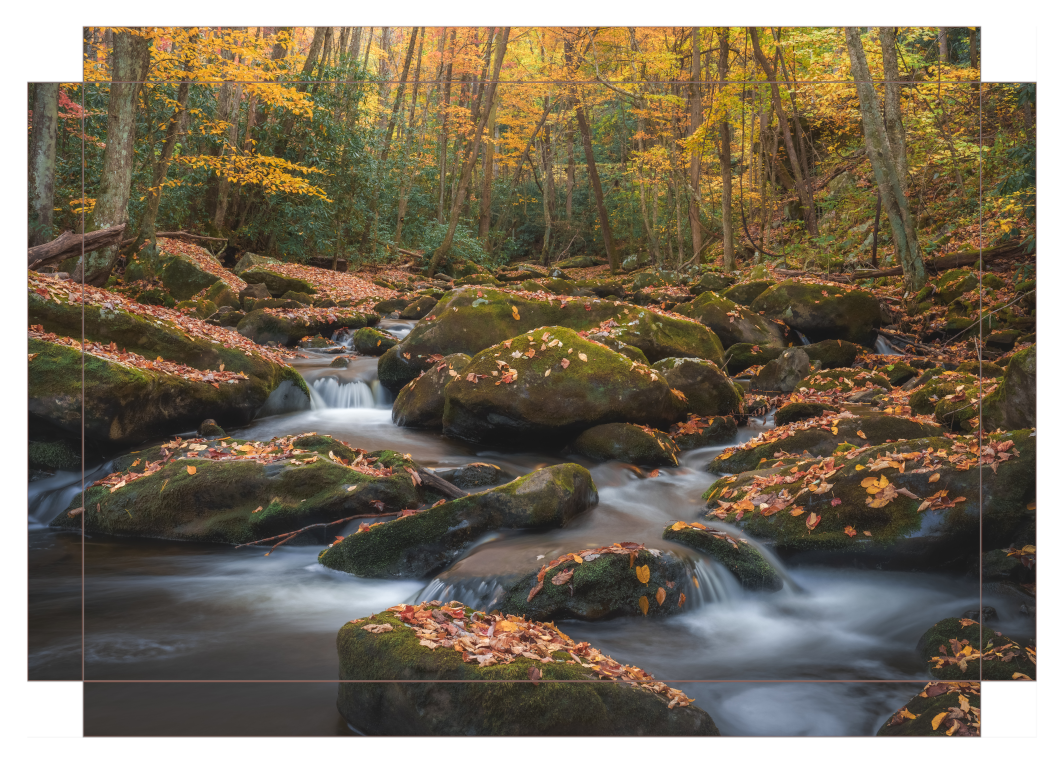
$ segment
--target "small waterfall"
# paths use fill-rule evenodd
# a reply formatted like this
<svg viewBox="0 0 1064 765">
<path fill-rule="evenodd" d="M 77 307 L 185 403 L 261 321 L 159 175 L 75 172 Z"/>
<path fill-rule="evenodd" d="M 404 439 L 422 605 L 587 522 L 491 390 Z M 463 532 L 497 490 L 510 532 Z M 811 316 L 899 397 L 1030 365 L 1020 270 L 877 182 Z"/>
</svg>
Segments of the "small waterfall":
<svg viewBox="0 0 1064 765">
<path fill-rule="evenodd" d="M 750 538 L 737 527 L 722 522 L 703 519 L 702 522 L 709 528 L 724 532 L 730 535 L 744 539 L 759 552 L 772 567 L 783 583 L 783 592 L 791 594 L 803 592 L 801 588 L 794 582 L 776 555 L 765 545 Z"/>
<path fill-rule="evenodd" d="M 52 476 L 29 483 L 28 496 L 29 523 L 31 527 L 45 527 L 70 505 L 70 503 L 81 490 L 82 478 L 80 471 L 58 471 Z M 85 485 L 89 486 L 96 480 L 110 474 L 113 462 L 109 461 L 85 472 Z"/>
<path fill-rule="evenodd" d="M 482 610 L 486 609 L 495 601 L 505 596 L 506 589 L 497 579 L 465 579 L 454 582 L 446 582 L 436 577 L 415 596 L 412 602 L 417 603 L 435 600 L 445 603 L 455 600 L 475 609 Z"/>
<path fill-rule="evenodd" d="M 392 401 L 391 393 L 375 379 L 368 383 L 361 380 L 342 382 L 337 378 L 332 376 L 316 379 L 310 386 L 313 409 L 389 408 Z"/>
<path fill-rule="evenodd" d="M 877 335 L 877 337 L 874 348 L 876 353 L 882 355 L 902 355 L 881 335 Z"/>
<path fill-rule="evenodd" d="M 810 345 L 811 343 L 809 339 L 802 333 L 796 330 L 793 330 L 798 336 L 802 342 L 803 345 Z"/>
</svg>

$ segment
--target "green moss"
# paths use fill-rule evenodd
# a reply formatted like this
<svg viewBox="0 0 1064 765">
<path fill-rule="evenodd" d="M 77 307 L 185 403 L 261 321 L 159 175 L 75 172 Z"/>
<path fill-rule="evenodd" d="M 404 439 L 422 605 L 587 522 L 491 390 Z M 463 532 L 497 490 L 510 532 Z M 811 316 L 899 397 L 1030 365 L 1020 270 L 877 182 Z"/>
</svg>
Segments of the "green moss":
<svg viewBox="0 0 1064 765">
<path fill-rule="evenodd" d="M 649 429 L 645 430 L 639 426 L 620 423 L 610 423 L 591 428 L 580 434 L 567 448 L 568 453 L 578 454 L 600 462 L 614 460 L 646 466 L 676 466 L 679 451 L 669 436 L 659 431 Z"/>
<path fill-rule="evenodd" d="M 797 388 L 807 388 L 814 391 L 823 392 L 837 389 L 843 392 L 850 392 L 860 388 L 864 388 L 868 382 L 873 386 L 887 388 L 891 387 L 889 379 L 880 373 L 868 370 L 851 368 L 824 370 L 816 372 L 799 382 Z"/>
<path fill-rule="evenodd" d="M 702 552 L 731 572 L 745 589 L 755 590 L 776 591 L 782 588 L 783 582 L 774 568 L 754 546 L 741 537 L 729 535 L 723 537 L 706 530 L 702 530 L 689 526 L 675 531 L 671 523 L 664 530 L 663 539 L 677 541 Z"/>
<path fill-rule="evenodd" d="M 338 309 L 329 317 L 304 319 L 300 317 L 291 318 L 257 309 L 247 314 L 236 327 L 239 333 L 259 344 L 274 342 L 283 345 L 293 345 L 306 336 L 321 335 L 331 336 L 337 330 L 342 328 L 357 329 L 367 326 L 368 321 L 366 315 L 351 309 Z"/>
<path fill-rule="evenodd" d="M 942 720 L 936 730 L 933 726 L 934 721 L 941 713 L 949 714 L 951 708 L 960 708 L 962 694 L 967 701 L 970 709 L 980 710 L 981 698 L 978 685 L 973 687 L 950 684 L 944 684 L 938 687 L 934 684 L 929 684 L 922 691 L 907 702 L 902 708 L 916 719 L 912 719 L 904 715 L 891 715 L 878 730 L 876 736 L 928 736 L 945 737 L 952 726 L 952 721 Z M 977 728 L 971 726 L 972 730 L 967 735 L 978 735 Z M 928 696 L 928 691 L 936 695 Z"/>
<path fill-rule="evenodd" d="M 651 368 L 663 375 L 669 387 L 684 394 L 687 412 L 700 416 L 710 416 L 738 414 L 742 411 L 743 390 L 741 386 L 737 388 L 719 368 L 711 362 L 697 359 L 683 358 L 668 358 L 656 362 Z"/>
<path fill-rule="evenodd" d="M 785 347 L 783 335 L 776 324 L 769 322 L 753 311 L 718 295 L 714 292 L 706 291 L 701 294 L 693 301 L 678 308 L 677 312 L 695 319 L 709 328 L 720 338 L 723 347 L 727 348 L 738 343 L 748 343 L 768 347 Z"/>
<path fill-rule="evenodd" d="M 870 347 L 875 340 L 875 329 L 883 325 L 878 299 L 868 291 L 817 284 L 808 284 L 787 280 L 769 288 L 752 303 L 752 309 L 771 320 L 778 319 L 804 334 L 813 342 L 830 339 L 839 339 Z"/>
<path fill-rule="evenodd" d="M 395 337 L 387 333 L 369 327 L 365 327 L 357 331 L 352 337 L 352 349 L 362 355 L 380 356 L 388 350 L 396 345 L 398 341 Z"/>
<path fill-rule="evenodd" d="M 827 405 L 809 402 L 793 402 L 780 407 L 775 414 L 775 423 L 777 427 L 820 416 L 827 412 L 837 412 L 838 410 Z"/>
<path fill-rule="evenodd" d="M 279 297 L 290 291 L 311 295 L 317 294 L 316 288 L 308 282 L 294 277 L 290 277 L 260 268 L 252 268 L 239 274 L 249 284 L 265 284 L 271 295 Z"/>
<path fill-rule="evenodd" d="M 921 656 L 927 661 L 930 675 L 939 680 L 1011 680 L 1013 673 L 1019 672 L 1034 680 L 1036 676 L 1036 664 L 1032 662 L 1021 644 L 977 622 L 965 625 L 958 618 L 948 618 L 940 621 L 930 628 L 920 639 L 918 646 Z M 964 670 L 957 664 L 944 664 L 939 668 L 935 668 L 934 657 L 956 657 L 951 639 L 971 646 L 973 652 L 989 653 L 985 658 L 967 661 Z M 991 651 L 995 647 L 1004 647 L 1011 643 L 1016 646 L 1010 650 L 1017 654 L 1006 661 Z"/>
<path fill-rule="evenodd" d="M 81 467 L 81 453 L 80 444 L 74 438 L 45 441 L 29 441 L 28 447 L 29 466 L 33 468 L 48 470 L 73 470 Z"/>
</svg>

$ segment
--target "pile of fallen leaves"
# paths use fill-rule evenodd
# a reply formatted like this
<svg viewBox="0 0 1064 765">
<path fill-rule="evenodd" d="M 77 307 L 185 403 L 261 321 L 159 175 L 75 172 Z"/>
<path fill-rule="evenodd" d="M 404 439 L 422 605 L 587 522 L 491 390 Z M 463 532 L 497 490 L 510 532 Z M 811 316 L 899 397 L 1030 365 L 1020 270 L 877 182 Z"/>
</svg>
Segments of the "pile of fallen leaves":
<svg viewBox="0 0 1064 765">
<path fill-rule="evenodd" d="M 739 549 L 739 544 L 749 545 L 748 540 L 740 537 L 734 537 L 726 532 L 719 530 L 706 527 L 704 524 L 697 522 L 688 523 L 683 521 L 676 521 L 670 528 L 674 531 L 680 531 L 687 528 L 693 528 L 702 531 L 711 536 L 722 541 L 727 541 L 735 550 Z"/>
<path fill-rule="evenodd" d="M 655 680 L 653 676 L 637 667 L 620 664 L 584 642 L 577 642 L 560 631 L 551 623 L 527 621 L 516 615 L 488 614 L 470 609 L 458 601 L 451 601 L 445 605 L 436 600 L 415 605 L 402 604 L 389 608 L 401 622 L 414 629 L 421 645 L 434 651 L 439 648 L 448 648 L 460 653 L 465 663 L 475 663 L 482 667 L 510 664 L 521 656 L 544 664 L 557 662 L 580 665 L 603 679 L 619 681 L 651 691 L 668 699 L 668 708 L 689 706 L 694 702 L 682 692 Z M 392 624 L 365 624 L 362 629 L 375 634 L 394 631 Z M 531 680 L 539 680 L 542 674 L 533 666 L 528 673 Z M 551 656 L 558 652 L 566 652 L 571 659 L 556 659 Z M 365 620 L 357 619 L 350 623 L 357 624 Z"/>
<path fill-rule="evenodd" d="M 959 640 L 950 637 L 948 649 L 944 643 L 938 647 L 939 655 L 930 657 L 929 661 L 935 670 L 945 666 L 956 665 L 961 672 L 967 671 L 967 661 L 981 660 L 985 662 L 995 661 L 1006 663 L 1017 657 L 1025 657 L 1036 665 L 1036 649 L 1032 647 L 1024 648 L 1010 640 L 1002 640 L 1000 645 L 995 645 L 992 637 L 988 642 L 986 648 L 981 652 L 977 646 L 973 647 L 967 639 Z M 1012 680 L 1031 680 L 1026 674 L 1017 671 L 1012 674 Z M 975 625 L 979 623 L 970 619 L 959 619 L 960 627 L 966 627 Z M 994 631 L 994 637 L 1003 638 L 1002 633 Z"/>
<path fill-rule="evenodd" d="M 84 343 L 74 339 L 45 332 L 42 325 L 30 325 L 28 333 L 29 338 L 45 341 L 78 349 L 87 354 L 127 367 L 173 375 L 186 380 L 209 383 L 216 388 L 220 388 L 219 383 L 235 384 L 249 379 L 245 373 L 225 372 L 223 363 L 218 371 L 201 371 L 180 363 L 165 361 L 159 356 L 154 362 L 138 354 L 119 350 L 115 342 L 105 345 L 91 341 Z M 31 354 L 30 360 L 37 355 Z"/>
<path fill-rule="evenodd" d="M 326 321 L 332 323 L 339 323 L 362 315 L 354 309 L 350 309 L 330 307 L 313 307 L 307 306 L 299 308 L 267 308 L 263 309 L 266 313 L 290 319 L 308 325 L 313 322 Z"/>
<path fill-rule="evenodd" d="M 169 324 L 190 338 L 201 338 L 228 348 L 239 348 L 247 356 L 264 358 L 275 363 L 287 366 L 287 359 L 293 357 L 294 353 L 283 348 L 268 348 L 257 344 L 236 332 L 226 328 L 214 326 L 176 310 L 163 307 L 142 304 L 111 291 L 56 278 L 29 271 L 29 288 L 42 297 L 58 303 L 80 306 L 83 293 L 85 304 L 108 310 L 121 310 L 141 317 L 158 325 Z"/>
<path fill-rule="evenodd" d="M 233 292 L 237 294 L 247 286 L 246 282 L 224 267 L 209 253 L 204 249 L 196 245 L 178 240 L 159 238 L 157 244 L 161 255 L 169 254 L 183 257 L 191 261 L 202 270 L 221 279 Z M 150 242 L 145 242 L 145 246 L 149 246 Z"/>
<path fill-rule="evenodd" d="M 309 283 L 317 290 L 318 295 L 330 298 L 337 302 L 346 300 L 358 301 L 370 298 L 381 300 L 396 297 L 399 293 L 394 290 L 380 286 L 349 272 L 341 272 L 293 263 L 267 263 L 258 267 L 289 277 L 300 279 Z"/>
<path fill-rule="evenodd" d="M 307 465 L 325 459 L 364 474 L 376 477 L 390 477 L 393 473 L 392 467 L 375 467 L 378 458 L 366 456 L 367 451 L 348 446 L 357 454 L 350 460 L 346 460 L 329 451 L 327 459 L 318 453 L 300 449 L 294 446 L 294 442 L 317 433 L 305 433 L 273 438 L 269 442 L 247 441 L 228 443 L 232 438 L 212 439 L 197 438 L 185 439 L 177 435 L 172 440 L 161 445 L 158 460 L 144 461 L 138 459 L 131 464 L 129 470 L 113 473 L 95 482 L 92 486 L 110 486 L 112 492 L 138 479 L 152 474 L 167 464 L 180 459 L 204 459 L 221 462 L 251 461 L 264 465 L 287 460 L 291 465 Z M 190 465 L 187 469 L 190 475 L 196 474 L 196 467 Z M 143 464 L 142 471 L 132 470 Z"/>
<path fill-rule="evenodd" d="M 918 698 L 933 698 L 946 694 L 958 694 L 957 706 L 948 707 L 946 711 L 939 713 L 930 719 L 931 730 L 936 731 L 945 724 L 946 736 L 978 736 L 980 729 L 980 709 L 970 704 L 969 697 L 980 695 L 980 684 L 976 682 L 932 682 L 927 684 Z M 892 726 L 900 725 L 907 720 L 914 720 L 921 717 L 904 708 L 893 716 L 887 725 Z"/>
</svg>

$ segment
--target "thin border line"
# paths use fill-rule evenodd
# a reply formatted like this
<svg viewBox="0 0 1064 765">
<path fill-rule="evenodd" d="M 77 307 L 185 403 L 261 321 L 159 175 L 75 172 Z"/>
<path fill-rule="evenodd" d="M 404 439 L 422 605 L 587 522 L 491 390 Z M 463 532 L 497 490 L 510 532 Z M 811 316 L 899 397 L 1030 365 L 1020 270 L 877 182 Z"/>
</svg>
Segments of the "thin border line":
<svg viewBox="0 0 1064 765">
<path fill-rule="evenodd" d="M 86 635 L 86 623 L 85 594 L 86 578 L 85 563 L 86 557 L 85 546 L 86 535 L 85 526 L 86 522 L 85 497 L 85 374 L 85 272 L 85 244 L 82 236 L 81 257 L 82 272 L 81 287 L 81 338 L 82 344 L 81 377 L 81 493 L 83 500 L 83 509 L 81 515 L 81 667 L 82 684 L 86 679 L 85 651 Z M 82 83 L 81 148 L 81 177 L 82 185 L 81 216 L 82 232 L 85 231 L 86 190 L 85 185 L 85 145 L 87 112 L 86 105 L 86 87 Z"/>
<path fill-rule="evenodd" d="M 180 684 L 201 683 L 209 684 L 226 683 L 234 684 L 241 683 L 255 684 L 270 683 L 317 683 L 388 684 L 392 683 L 413 684 L 491 684 L 514 683 L 577 684 L 606 683 L 614 685 L 631 685 L 619 680 L 594 679 L 580 680 L 555 680 L 541 679 L 535 681 L 523 678 L 493 680 L 485 679 L 391 679 L 371 680 L 311 679 L 307 680 L 285 679 L 276 680 L 264 679 L 222 680 L 215 679 L 165 680 L 119 680 L 84 680 L 88 684 L 135 684 L 158 683 Z M 753 683 L 764 684 L 793 683 L 808 684 L 841 683 L 845 684 L 858 683 L 920 684 L 924 685 L 936 682 L 947 683 L 978 682 L 973 680 L 961 681 L 937 680 L 933 678 L 898 680 L 859 680 L 828 679 L 818 680 L 811 679 L 779 680 L 757 679 L 753 680 L 727 679 L 692 680 L 686 679 L 672 680 L 655 678 L 652 682 L 672 683 L 733 684 Z"/>
<path fill-rule="evenodd" d="M 978 615 L 980 643 L 978 649 L 981 655 L 984 645 L 983 586 L 983 508 L 984 497 L 983 490 L 984 466 L 982 462 L 983 440 L 983 362 L 985 346 L 983 335 L 983 276 L 985 265 L 982 257 L 983 249 L 983 88 L 979 87 L 979 118 L 978 141 L 979 151 L 978 174 L 979 214 L 978 234 L 979 268 L 977 273 L 979 293 L 978 359 L 979 363 L 978 389 L 979 401 L 978 411 L 979 425 L 978 445 L 979 453 L 979 521 L 978 552 L 979 610 Z M 983 659 L 979 659 L 979 682 L 983 680 Z"/>
<path fill-rule="evenodd" d="M 680 85 L 689 86 L 694 84 L 707 85 L 744 85 L 755 84 L 772 85 L 843 85 L 867 82 L 879 85 L 891 82 L 912 87 L 937 87 L 937 83 L 905 80 L 890 81 L 884 80 L 802 80 L 796 81 L 782 80 L 718 80 L 706 79 L 697 81 L 685 80 L 618 80 L 605 82 L 600 80 L 575 80 L 556 78 L 543 80 L 477 80 L 475 84 L 520 85 L 549 84 L 582 85 L 598 85 L 607 87 L 611 85 Z M 230 84 L 292 85 L 359 84 L 374 85 L 389 84 L 398 85 L 404 82 L 400 80 L 233 80 L 186 80 L 191 84 L 213 85 Z M 81 80 L 86 85 L 139 83 L 143 84 L 187 82 L 181 79 L 163 78 L 137 81 L 105 80 Z M 948 80 L 944 85 L 984 84 L 984 80 Z M 445 84 L 447 80 L 433 78 L 417 80 L 422 84 Z"/>
</svg>

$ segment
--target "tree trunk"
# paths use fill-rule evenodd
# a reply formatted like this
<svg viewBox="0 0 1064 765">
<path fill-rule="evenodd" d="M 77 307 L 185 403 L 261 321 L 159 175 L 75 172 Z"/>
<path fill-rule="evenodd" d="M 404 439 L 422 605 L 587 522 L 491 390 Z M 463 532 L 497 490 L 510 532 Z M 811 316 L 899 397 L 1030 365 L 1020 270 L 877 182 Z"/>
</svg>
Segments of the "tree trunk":
<svg viewBox="0 0 1064 765">
<path fill-rule="evenodd" d="M 477 157 L 477 152 L 494 98 L 511 27 L 502 27 L 495 55 L 492 78 L 487 84 L 485 97 L 490 108 L 482 110 L 482 116 L 477 122 L 472 141 L 466 150 L 462 173 L 451 208 L 449 226 L 443 242 L 434 254 L 426 273 L 429 277 L 433 276 L 448 254 L 456 231 L 459 215 Z"/>
<path fill-rule="evenodd" d="M 583 141 L 585 157 L 595 199 L 597 211 L 609 262 L 611 274 L 616 274 L 620 268 L 619 259 L 615 250 L 600 180 L 595 162 L 590 131 L 582 103 L 578 103 L 576 107 L 576 114 L 578 125 Z"/>
<path fill-rule="evenodd" d="M 542 151 L 544 179 L 543 186 L 543 207 L 545 222 L 545 228 L 544 239 L 541 253 L 543 266 L 548 266 L 551 245 L 552 223 L 554 216 L 554 203 L 555 189 L 553 175 L 553 149 L 551 141 L 551 125 L 543 126 Z"/>
<path fill-rule="evenodd" d="M 688 148 L 690 152 L 689 177 L 690 188 L 689 215 L 692 240 L 692 252 L 696 254 L 701 252 L 701 227 L 699 222 L 701 151 L 692 142 Z M 691 138 L 702 124 L 701 69 L 700 28 L 695 26 L 692 30 L 692 50 L 690 100 L 690 112 L 688 130 L 688 137 Z"/>
<path fill-rule="evenodd" d="M 129 198 L 135 152 L 136 106 L 141 82 L 146 78 L 150 62 L 152 39 L 121 31 L 114 36 L 113 67 L 108 106 L 107 137 L 99 189 L 93 211 L 86 221 L 86 231 L 109 228 L 127 223 Z M 110 275 L 118 256 L 118 246 L 111 246 L 86 255 L 78 266 L 72 278 L 93 286 L 102 286 Z"/>
<path fill-rule="evenodd" d="M 734 237 L 732 229 L 732 209 L 731 186 L 732 181 L 731 156 L 731 133 L 727 111 L 725 111 L 720 122 L 720 144 L 719 157 L 721 165 L 722 195 L 722 205 L 721 210 L 723 234 L 723 267 L 726 272 L 735 271 Z M 719 32 L 720 48 L 718 62 L 718 75 L 721 82 L 721 100 L 725 99 L 723 88 L 727 77 L 729 64 L 728 29 L 723 27 Z"/>
<path fill-rule="evenodd" d="M 893 158 L 889 142 L 859 33 L 856 27 L 847 27 L 845 31 L 847 47 L 858 96 L 867 152 L 872 165 L 883 206 L 887 210 L 899 262 L 904 272 L 906 288 L 909 292 L 915 292 L 922 288 L 926 280 L 926 273 L 914 226 Z"/>
<path fill-rule="evenodd" d="M 880 27 L 878 31 L 882 50 L 885 85 L 884 90 L 884 120 L 893 160 L 903 191 L 908 188 L 908 167 L 904 125 L 901 110 L 901 84 L 895 44 L 895 29 L 891 27 Z"/>
<path fill-rule="evenodd" d="M 566 220 L 570 222 L 572 218 L 573 196 L 573 191 L 575 184 L 575 156 L 574 149 L 575 139 L 574 130 L 570 121 L 567 131 L 567 138 L 568 158 L 566 182 Z"/>
<path fill-rule="evenodd" d="M 949 27 L 939 28 L 938 37 L 938 53 L 939 62 L 944 64 L 949 63 L 949 52 L 950 54 L 948 39 Z"/>
<path fill-rule="evenodd" d="M 448 112 L 451 100 L 454 52 L 456 43 L 456 30 L 452 29 L 451 34 L 450 54 L 445 68 L 444 81 L 444 90 L 440 121 L 441 125 L 439 144 L 440 159 L 438 204 L 437 213 L 437 223 L 444 223 L 448 148 Z M 443 40 L 441 36 L 441 57 L 443 53 Z"/>
<path fill-rule="evenodd" d="M 52 240 L 58 107 L 59 83 L 38 83 L 32 86 L 32 126 L 29 153 L 29 230 L 28 245 L 32 247 Z"/>
<path fill-rule="evenodd" d="M 807 184 L 790 130 L 787 127 L 788 119 L 783 109 L 775 66 L 768 61 L 760 47 L 757 28 L 749 27 L 754 54 L 770 82 L 772 102 L 781 126 L 781 130 L 794 177 L 795 186 L 804 209 L 807 232 L 815 237 L 819 235 L 815 214 L 815 205 L 811 188 Z"/>
<path fill-rule="evenodd" d="M 492 187 L 494 175 L 494 140 L 484 141 L 483 150 L 483 162 L 481 192 L 479 202 L 479 214 L 478 237 L 481 241 L 486 251 L 490 251 L 489 237 L 490 232 L 492 194 Z M 490 108 L 486 129 L 490 137 L 494 139 L 495 123 L 497 110 L 494 104 Z"/>
</svg>

